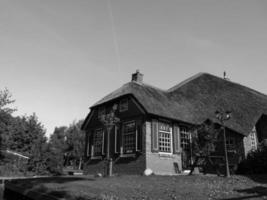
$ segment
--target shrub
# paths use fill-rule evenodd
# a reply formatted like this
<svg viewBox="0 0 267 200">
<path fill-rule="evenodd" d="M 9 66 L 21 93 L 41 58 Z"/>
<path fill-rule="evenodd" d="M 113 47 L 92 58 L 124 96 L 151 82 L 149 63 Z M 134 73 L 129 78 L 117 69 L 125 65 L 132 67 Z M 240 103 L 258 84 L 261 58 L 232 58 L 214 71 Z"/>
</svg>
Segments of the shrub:
<svg viewBox="0 0 267 200">
<path fill-rule="evenodd" d="M 260 174 L 267 173 L 267 146 L 262 144 L 258 149 L 253 151 L 249 152 L 246 159 L 239 164 L 238 168 L 237 173 L 244 174 Z"/>
<path fill-rule="evenodd" d="M 19 159 L 15 159 L 11 160 L 12 159 L 6 159 L 5 157 L 4 162 L 1 159 L 0 166 L 0 176 L 14 176 L 18 177 L 27 175 L 26 174 L 26 170 L 27 164 L 25 161 Z"/>
</svg>

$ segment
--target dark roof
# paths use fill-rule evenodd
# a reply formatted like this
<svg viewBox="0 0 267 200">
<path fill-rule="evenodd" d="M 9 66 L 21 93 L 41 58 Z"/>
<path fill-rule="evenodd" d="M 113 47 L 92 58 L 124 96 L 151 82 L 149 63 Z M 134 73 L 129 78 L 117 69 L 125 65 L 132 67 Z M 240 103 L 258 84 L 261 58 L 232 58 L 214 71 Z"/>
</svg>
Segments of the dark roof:
<svg viewBox="0 0 267 200">
<path fill-rule="evenodd" d="M 267 96 L 254 90 L 236 83 L 205 73 L 200 73 L 167 90 L 163 90 L 143 83 L 131 82 L 125 84 L 96 103 L 92 107 L 97 106 L 119 97 L 126 95 L 133 95 L 142 106 L 143 106 L 147 113 L 193 124 L 200 124 L 207 119 L 210 119 L 216 122 L 215 113 L 216 110 L 229 110 L 232 112 L 232 116 L 230 120 L 226 121 L 225 125 L 229 128 L 244 135 L 248 134 L 261 116 L 267 113 Z"/>
</svg>

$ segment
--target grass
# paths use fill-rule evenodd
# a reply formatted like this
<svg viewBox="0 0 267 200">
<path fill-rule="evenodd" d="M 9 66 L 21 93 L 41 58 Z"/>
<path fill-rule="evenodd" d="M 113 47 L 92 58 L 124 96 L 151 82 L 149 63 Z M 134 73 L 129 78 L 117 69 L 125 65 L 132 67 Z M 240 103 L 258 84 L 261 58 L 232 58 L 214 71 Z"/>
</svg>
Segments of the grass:
<svg viewBox="0 0 267 200">
<path fill-rule="evenodd" d="M 140 200 L 168 199 L 172 200 L 185 199 L 196 199 L 200 200 L 217 199 L 231 199 L 235 200 L 248 199 L 267 199 L 267 175 L 246 177 L 242 176 L 233 176 L 229 179 L 222 177 L 198 175 L 192 176 L 152 176 L 148 177 L 140 176 L 124 176 L 105 178 L 95 178 L 83 176 L 81 177 L 60 177 L 42 178 L 23 180 L 16 180 L 11 183 L 23 188 L 22 193 L 29 194 L 33 191 L 58 197 L 63 199 L 74 200 L 87 200 L 91 199 L 114 200 L 128 199 L 133 200 L 141 199 Z"/>
</svg>

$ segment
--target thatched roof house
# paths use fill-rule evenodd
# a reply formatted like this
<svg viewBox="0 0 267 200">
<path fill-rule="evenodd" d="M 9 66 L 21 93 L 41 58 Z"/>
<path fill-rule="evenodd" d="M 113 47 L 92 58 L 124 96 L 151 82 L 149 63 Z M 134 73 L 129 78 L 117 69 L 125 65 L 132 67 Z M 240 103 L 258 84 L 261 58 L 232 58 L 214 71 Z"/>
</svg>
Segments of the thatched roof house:
<svg viewBox="0 0 267 200">
<path fill-rule="evenodd" d="M 143 75 L 137 71 L 132 77 L 132 81 L 124 85 L 106 96 L 91 107 L 91 111 L 84 123 L 83 128 L 89 131 L 91 118 L 92 120 L 93 111 L 97 111 L 100 107 L 104 107 L 117 102 L 126 97 L 132 99 L 145 116 L 149 117 L 150 121 L 154 119 L 165 119 L 171 123 L 195 125 L 199 125 L 208 119 L 217 122 L 215 114 L 215 110 L 231 111 L 231 119 L 224 122 L 227 129 L 244 137 L 249 136 L 254 129 L 258 131 L 258 136 L 255 140 L 261 140 L 267 137 L 267 129 L 265 124 L 267 124 L 267 96 L 261 93 L 249 88 L 225 79 L 206 73 L 200 73 L 186 80 L 167 90 L 163 90 L 147 84 L 143 83 Z M 244 147 L 244 152 L 250 151 Z M 245 143 L 249 142 L 246 139 Z"/>
<path fill-rule="evenodd" d="M 127 95 L 132 95 L 143 107 L 147 113 L 194 124 L 201 124 L 208 119 L 215 120 L 215 110 L 230 110 L 232 114 L 231 120 L 230 120 L 225 124 L 228 128 L 247 136 L 250 131 L 263 114 L 267 115 L 267 96 L 261 93 L 249 88 L 222 78 L 206 73 L 200 73 L 186 80 L 167 90 L 163 90 L 144 83 L 136 82 L 129 82 L 113 92 L 109 94 L 92 106 L 92 108 L 96 107 L 111 100 Z"/>
</svg>

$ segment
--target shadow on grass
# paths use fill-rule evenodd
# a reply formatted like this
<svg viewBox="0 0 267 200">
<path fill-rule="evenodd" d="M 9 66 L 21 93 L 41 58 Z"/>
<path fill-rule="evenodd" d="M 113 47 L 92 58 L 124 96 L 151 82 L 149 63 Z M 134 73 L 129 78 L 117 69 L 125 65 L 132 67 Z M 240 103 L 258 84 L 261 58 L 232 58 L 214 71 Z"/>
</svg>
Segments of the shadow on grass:
<svg viewBox="0 0 267 200">
<path fill-rule="evenodd" d="M 267 187 L 259 186 L 255 186 L 257 187 L 254 187 L 246 189 L 234 190 L 237 192 L 247 194 L 247 196 L 236 197 L 230 198 L 220 199 L 223 200 L 242 200 L 246 199 L 257 198 L 262 199 L 262 197 L 267 197 Z"/>
<path fill-rule="evenodd" d="M 267 174 L 258 174 L 254 175 L 243 175 L 258 183 L 266 184 L 267 182 Z"/>
<path fill-rule="evenodd" d="M 6 182 L 6 187 L 4 193 L 5 199 L 8 200 L 18 199 L 22 199 L 26 196 L 30 199 L 34 200 L 37 199 L 59 199 L 84 200 L 94 200 L 97 198 L 85 197 L 87 198 L 80 196 L 75 195 L 75 197 L 71 196 L 71 194 L 63 189 L 57 190 L 57 188 L 48 188 L 44 185 L 48 183 L 62 184 L 77 181 L 94 181 L 95 179 L 84 177 L 45 177 L 41 178 L 23 179 L 18 180 L 14 180 Z"/>
<path fill-rule="evenodd" d="M 59 191 L 49 189 L 43 186 L 41 186 L 35 189 L 25 189 L 24 191 L 20 191 L 20 192 L 10 189 L 10 187 L 4 191 L 4 199 L 7 200 L 22 199 L 37 200 L 35 199 L 42 200 L 48 200 L 46 199 L 53 200 L 65 199 L 74 200 L 97 200 L 100 198 L 86 196 L 86 197 L 81 196 L 77 195 L 73 196 L 66 191 L 63 190 Z"/>
<path fill-rule="evenodd" d="M 49 183 L 57 183 L 61 184 L 69 182 L 78 181 L 83 181 L 81 180 L 88 181 L 93 181 L 96 179 L 84 177 L 71 177 L 57 176 L 55 177 L 48 177 L 34 178 L 22 179 L 18 179 L 10 181 L 10 182 L 14 184 L 18 184 L 22 183 L 23 185 L 27 184 L 32 185 Z"/>
</svg>

